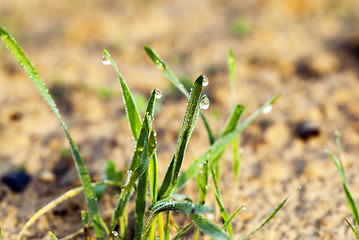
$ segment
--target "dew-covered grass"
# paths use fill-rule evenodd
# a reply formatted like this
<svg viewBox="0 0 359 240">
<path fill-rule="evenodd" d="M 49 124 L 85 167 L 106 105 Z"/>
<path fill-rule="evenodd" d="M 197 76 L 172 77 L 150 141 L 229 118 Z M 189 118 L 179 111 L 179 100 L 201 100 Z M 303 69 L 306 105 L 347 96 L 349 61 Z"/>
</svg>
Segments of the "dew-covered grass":
<svg viewBox="0 0 359 240">
<path fill-rule="evenodd" d="M 240 239 L 247 239 L 267 224 L 285 204 L 290 195 L 286 197 L 261 225 L 248 234 L 237 233 L 230 224 L 244 206 L 239 204 L 234 212 L 229 213 L 223 204 L 220 188 L 220 166 L 221 156 L 229 144 L 233 144 L 233 169 L 234 183 L 238 180 L 241 159 L 238 135 L 253 121 L 262 113 L 268 112 L 279 96 L 275 96 L 266 102 L 246 119 L 239 123 L 245 107 L 236 103 L 234 64 L 234 54 L 230 50 L 229 57 L 229 64 L 230 78 L 232 89 L 233 109 L 222 132 L 216 138 L 202 111 L 210 107 L 210 101 L 208 97 L 202 94 L 202 88 L 208 85 L 209 79 L 201 74 L 194 80 L 190 93 L 155 51 L 147 46 L 143 47 L 158 69 L 162 71 L 164 75 L 188 100 L 177 142 L 177 146 L 163 179 L 159 179 L 158 172 L 159 165 L 157 159 L 156 152 L 157 144 L 156 133 L 152 126 L 156 102 L 161 100 L 162 92 L 158 89 L 153 89 L 141 112 L 134 98 L 111 55 L 107 50 L 103 51 L 103 64 L 112 66 L 117 74 L 126 110 L 126 114 L 131 131 L 136 144 L 129 169 L 125 171 L 115 169 L 113 162 L 106 162 L 104 177 L 101 181 L 92 182 L 79 150 L 62 118 L 54 100 L 32 64 L 16 41 L 4 28 L 0 27 L 0 36 L 8 49 L 32 81 L 59 121 L 69 143 L 79 178 L 83 186 L 67 191 L 42 208 L 29 219 L 17 237 L 21 239 L 30 226 L 41 216 L 62 202 L 80 193 L 84 194 L 88 210 L 82 212 L 82 228 L 74 234 L 70 234 L 68 238 L 83 233 L 85 239 L 89 239 L 93 236 L 100 240 L 107 239 L 126 239 L 128 226 L 127 215 L 128 204 L 133 198 L 135 203 L 134 239 L 170 239 L 170 235 L 175 235 L 174 239 L 179 239 L 185 231 L 193 225 L 197 228 L 193 239 L 198 239 L 200 231 L 214 239 L 238 239 L 240 234 L 245 236 Z M 182 169 L 185 152 L 199 116 L 204 123 L 208 136 L 210 147 L 186 169 Z M 111 220 L 106 224 L 99 211 L 98 200 L 104 193 L 104 189 L 109 186 L 115 186 L 121 189 Z M 223 223 L 214 222 L 205 217 L 206 213 L 214 212 L 214 208 L 204 205 L 207 194 L 214 194 Z M 171 212 L 179 212 L 189 217 L 192 221 L 181 230 L 171 222 Z M 193 178 L 197 178 L 198 192 L 191 196 L 183 196 L 177 192 Z M 52 239 L 58 239 L 50 230 L 49 234 Z M 198 196 L 199 202 L 192 200 Z M 209 185 L 211 178 L 214 186 Z"/>
</svg>

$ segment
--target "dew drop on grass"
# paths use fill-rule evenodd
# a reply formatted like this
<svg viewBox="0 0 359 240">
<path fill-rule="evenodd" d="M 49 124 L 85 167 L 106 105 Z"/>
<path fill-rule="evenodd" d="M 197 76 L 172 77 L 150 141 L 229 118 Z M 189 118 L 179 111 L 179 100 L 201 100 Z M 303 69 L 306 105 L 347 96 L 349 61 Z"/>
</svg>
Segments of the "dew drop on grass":
<svg viewBox="0 0 359 240">
<path fill-rule="evenodd" d="M 247 209 L 246 206 L 244 206 L 240 209 L 242 210 L 246 210 Z"/>
<path fill-rule="evenodd" d="M 118 236 L 119 235 L 118 232 L 114 231 L 112 231 L 113 236 Z"/>
<path fill-rule="evenodd" d="M 208 86 L 209 82 L 208 78 L 205 76 L 203 76 L 203 79 L 202 86 L 206 87 L 204 86 Z"/>
<path fill-rule="evenodd" d="M 156 66 L 159 70 L 164 71 L 165 70 L 165 66 L 164 65 L 160 60 L 156 60 L 156 62 L 155 60 Z"/>
<path fill-rule="evenodd" d="M 209 108 L 210 102 L 208 97 L 206 95 L 201 101 L 199 105 L 201 109 L 205 110 Z"/>
<path fill-rule="evenodd" d="M 267 114 L 272 110 L 273 106 L 271 105 L 267 106 L 267 107 L 263 109 L 263 113 L 266 114 Z"/>
<path fill-rule="evenodd" d="M 207 217 L 211 220 L 213 220 L 215 217 L 215 215 L 213 214 L 207 214 Z"/>
<path fill-rule="evenodd" d="M 102 63 L 105 65 L 110 65 L 111 63 L 111 62 L 105 54 L 103 54 Z"/>
<path fill-rule="evenodd" d="M 155 98 L 157 99 L 161 99 L 162 98 L 162 94 L 161 90 L 157 89 L 155 91 Z"/>
</svg>

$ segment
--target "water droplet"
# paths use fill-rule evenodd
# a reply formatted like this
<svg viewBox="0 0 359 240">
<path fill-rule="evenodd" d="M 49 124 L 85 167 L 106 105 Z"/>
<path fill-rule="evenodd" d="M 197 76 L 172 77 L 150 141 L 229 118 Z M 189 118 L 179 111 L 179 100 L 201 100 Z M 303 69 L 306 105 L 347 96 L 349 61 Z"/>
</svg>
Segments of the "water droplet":
<svg viewBox="0 0 359 240">
<path fill-rule="evenodd" d="M 215 217 L 215 215 L 213 214 L 207 214 L 207 217 L 211 220 L 213 220 Z"/>
<path fill-rule="evenodd" d="M 267 114 L 272 110 L 273 106 L 271 105 L 267 106 L 266 108 L 264 108 L 262 112 L 265 114 Z"/>
<path fill-rule="evenodd" d="M 155 91 L 155 98 L 158 99 L 162 98 L 162 94 L 161 90 L 157 89 Z"/>
<path fill-rule="evenodd" d="M 102 63 L 105 65 L 110 65 L 111 63 L 111 62 L 105 54 L 103 54 Z"/>
<path fill-rule="evenodd" d="M 201 101 L 199 105 L 201 109 L 202 109 L 204 110 L 209 108 L 210 102 L 208 97 L 206 95 Z"/>
<path fill-rule="evenodd" d="M 246 206 L 242 205 L 244 206 L 240 209 L 242 210 L 246 210 L 247 209 Z"/>
<path fill-rule="evenodd" d="M 157 59 L 155 63 L 156 63 L 156 66 L 159 70 L 164 71 L 165 70 L 165 66 L 161 61 Z"/>
<path fill-rule="evenodd" d="M 209 81 L 207 77 L 205 76 L 203 76 L 203 79 L 202 86 L 207 86 L 209 83 Z"/>
<path fill-rule="evenodd" d="M 118 236 L 119 235 L 118 232 L 114 231 L 112 231 L 113 236 Z"/>
</svg>

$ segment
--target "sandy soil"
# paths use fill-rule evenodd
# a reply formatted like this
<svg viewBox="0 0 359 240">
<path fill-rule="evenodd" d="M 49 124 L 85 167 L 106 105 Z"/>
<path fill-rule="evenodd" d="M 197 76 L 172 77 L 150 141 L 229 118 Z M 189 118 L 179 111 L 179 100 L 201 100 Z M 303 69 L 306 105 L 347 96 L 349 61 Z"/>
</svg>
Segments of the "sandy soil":
<svg viewBox="0 0 359 240">
<path fill-rule="evenodd" d="M 215 132 L 219 133 L 232 107 L 227 64 L 228 49 L 233 49 L 236 59 L 236 102 L 246 106 L 245 118 L 268 99 L 278 93 L 282 95 L 270 113 L 259 118 L 239 138 L 244 151 L 239 187 L 234 189 L 230 150 L 222 157 L 225 175 L 222 180 L 222 191 L 225 205 L 230 213 L 243 203 L 248 209 L 241 212 L 233 224 L 236 239 L 246 234 L 261 223 L 280 202 L 297 186 L 302 186 L 302 190 L 294 194 L 276 217 L 251 239 L 355 239 L 343 218 L 351 218 L 339 177 L 334 166 L 324 152 L 325 147 L 335 151 L 334 130 L 341 129 L 344 163 L 354 198 L 358 201 L 359 181 L 355 171 L 359 168 L 359 5 L 355 0 L 309 0 L 195 1 L 183 0 L 161 1 L 125 0 L 65 1 L 18 1 L 1 0 L 0 22 L 19 42 L 54 95 L 61 111 L 94 179 L 99 178 L 106 159 L 113 159 L 120 169 L 129 163 L 134 146 L 126 119 L 119 86 L 113 68 L 102 65 L 102 49 L 108 49 L 115 59 L 131 90 L 136 93 L 138 99 L 147 98 L 151 90 L 157 88 L 162 90 L 163 96 L 154 124 L 158 134 L 158 157 L 160 165 L 167 166 L 174 150 L 186 102 L 168 83 L 145 54 L 142 45 L 148 45 L 155 49 L 181 79 L 193 80 L 203 72 L 211 82 L 204 90 L 211 100 L 211 106 L 205 112 Z M 71 159 L 61 158 L 60 151 L 69 147 L 58 123 L 30 81 L 5 48 L 0 47 L 0 177 L 24 165 L 33 179 L 22 193 L 14 193 L 0 182 L 0 223 L 3 239 L 15 239 L 27 219 L 39 208 L 67 190 L 79 184 Z M 28 239 L 50 239 L 46 231 L 51 230 L 61 238 L 81 226 L 80 213 L 84 201 L 79 197 L 65 203 L 41 218 L 28 234 Z M 191 161 L 191 155 L 198 157 L 207 149 L 208 143 L 203 125 L 199 122 L 189 145 L 185 166 Z M 302 121 L 310 121 L 320 135 L 304 140 L 299 138 L 296 130 Z M 46 174 L 65 165 L 67 171 L 53 179 Z M 104 215 L 110 215 L 110 196 L 102 206 Z M 110 88 L 112 96 L 107 100 L 102 92 Z M 196 197 L 188 186 L 185 193 Z M 165 167 L 159 170 L 164 174 Z"/>
</svg>

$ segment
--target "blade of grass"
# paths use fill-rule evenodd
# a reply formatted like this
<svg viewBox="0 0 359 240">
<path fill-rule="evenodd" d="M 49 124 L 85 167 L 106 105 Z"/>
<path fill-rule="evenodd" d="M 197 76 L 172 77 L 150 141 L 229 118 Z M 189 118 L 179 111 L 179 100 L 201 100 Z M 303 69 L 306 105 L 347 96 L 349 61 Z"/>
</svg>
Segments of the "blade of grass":
<svg viewBox="0 0 359 240">
<path fill-rule="evenodd" d="M 229 235 L 226 233 L 219 227 L 212 222 L 207 219 L 201 215 L 190 215 L 191 218 L 198 228 L 204 233 L 212 237 L 213 238 L 220 240 L 226 240 L 231 239 Z"/>
<path fill-rule="evenodd" d="M 352 225 L 347 219 L 345 219 L 347 223 L 350 227 L 356 239 L 359 240 L 359 234 L 358 233 Z"/>
<path fill-rule="evenodd" d="M 215 194 L 216 199 L 218 207 L 220 211 L 223 222 L 226 222 L 228 219 L 229 218 L 227 213 L 225 209 L 223 204 L 221 195 L 219 189 L 216 175 L 214 171 L 215 171 L 212 165 L 210 164 L 211 171 L 212 175 L 213 183 L 214 183 L 215 189 L 213 189 L 210 185 L 210 187 Z M 226 227 L 229 234 L 232 239 L 233 237 L 233 233 L 232 228 L 230 224 Z"/>
<path fill-rule="evenodd" d="M 136 142 L 137 142 L 141 126 L 141 120 L 139 112 L 134 100 L 134 99 L 129 89 L 118 68 L 115 62 L 107 50 L 103 50 L 104 54 L 111 63 L 116 72 L 117 73 L 121 88 L 124 102 L 126 107 L 126 112 L 127 116 L 133 136 Z"/>
<path fill-rule="evenodd" d="M 207 158 L 208 152 L 211 152 L 210 161 L 217 158 L 222 152 L 224 148 L 238 136 L 238 134 L 244 130 L 265 108 L 273 104 L 277 100 L 280 95 L 276 95 L 276 96 L 269 100 L 258 109 L 251 115 L 241 124 L 232 131 L 220 137 L 214 144 L 210 146 L 209 150 L 201 156 L 201 157 L 194 161 L 186 171 L 180 175 L 176 187 L 176 191 L 183 187 L 186 182 L 193 177 L 199 172 L 203 165 L 203 164 Z"/>
<path fill-rule="evenodd" d="M 239 207 L 225 222 L 222 227 L 222 229 L 228 228 L 227 227 L 232 221 L 239 211 L 244 208 L 244 205 L 243 205 Z"/>
<path fill-rule="evenodd" d="M 194 222 L 193 221 L 191 222 L 187 225 L 179 232 L 178 232 L 174 238 L 171 240 L 176 240 L 180 238 L 184 233 L 186 231 L 192 226 Z"/>
<path fill-rule="evenodd" d="M 179 173 L 181 168 L 186 148 L 188 144 L 191 135 L 194 129 L 195 124 L 200 110 L 199 103 L 203 80 L 205 76 L 200 75 L 193 84 L 191 93 L 188 101 L 187 106 L 181 128 L 178 139 L 177 144 L 176 150 L 170 164 L 171 167 L 168 168 L 163 182 L 158 193 L 158 197 L 157 200 L 167 197 L 171 194 L 177 182 Z M 204 95 L 201 100 L 204 99 Z"/>
<path fill-rule="evenodd" d="M 244 237 L 240 239 L 243 240 L 248 239 L 248 238 L 261 229 L 273 218 L 284 205 L 292 194 L 297 191 L 301 189 L 301 187 L 298 187 L 285 198 L 282 202 L 272 213 L 260 226 Z"/>
<path fill-rule="evenodd" d="M 228 62 L 229 74 L 230 82 L 232 97 L 232 101 L 233 105 L 235 104 L 236 100 L 235 81 L 235 60 L 233 50 L 229 50 L 228 58 Z"/>
<path fill-rule="evenodd" d="M 135 215 L 135 223 L 134 227 L 135 231 L 135 238 L 136 240 L 140 240 L 142 235 L 144 221 L 146 206 L 147 183 L 148 179 L 148 171 L 144 171 L 144 172 L 139 179 L 136 192 L 136 196 Z"/>
<path fill-rule="evenodd" d="M 167 211 L 166 220 L 165 231 L 164 236 L 165 234 L 165 238 L 163 239 L 169 240 L 170 238 L 170 213 L 171 212 Z"/>
<path fill-rule="evenodd" d="M 221 134 L 221 136 L 223 136 L 232 131 L 236 128 L 245 108 L 244 106 L 237 104 L 233 109 L 229 117 L 223 130 Z M 225 150 L 225 148 L 223 148 L 221 152 L 217 154 L 217 157 L 213 159 L 211 159 L 211 163 L 212 163 L 216 171 L 217 180 L 218 179 L 220 179 L 220 170 L 218 161 L 224 152 Z M 237 138 L 236 137 L 233 141 L 233 142 L 237 140 Z"/>
<path fill-rule="evenodd" d="M 31 80 L 38 89 L 42 96 L 49 106 L 59 121 L 71 147 L 72 154 L 75 161 L 75 164 L 79 177 L 84 188 L 84 193 L 89 210 L 94 226 L 94 228 L 97 239 L 104 239 L 104 234 L 101 226 L 101 222 L 95 194 L 91 184 L 91 180 L 86 167 L 84 163 L 80 154 L 77 146 L 73 140 L 64 122 L 61 117 L 58 109 L 54 101 L 44 83 L 41 79 L 37 72 L 26 55 L 13 37 L 9 34 L 8 34 L 4 28 L 0 27 L 0 34 L 2 39 L 4 43 L 17 61 L 27 74 Z"/>
<path fill-rule="evenodd" d="M 330 151 L 326 150 L 325 151 L 327 154 L 332 160 L 335 165 L 340 176 L 341 177 L 344 190 L 347 201 L 353 217 L 356 224 L 358 224 L 359 222 L 359 216 L 357 207 L 351 193 L 345 174 L 344 168 L 342 168 L 340 162 Z"/>
<path fill-rule="evenodd" d="M 54 240 L 58 240 L 58 238 L 50 231 L 48 232 L 52 239 Z"/>
<path fill-rule="evenodd" d="M 154 62 L 158 69 L 160 69 L 168 80 L 181 92 L 182 92 L 188 99 L 190 95 L 189 93 L 183 85 L 175 75 L 167 66 L 157 53 L 152 49 L 148 46 L 144 46 L 144 48 L 147 54 L 153 62 Z M 201 119 L 203 120 L 209 139 L 209 143 L 212 144 L 215 142 L 215 138 L 211 129 L 204 115 L 200 112 Z"/>
</svg>

